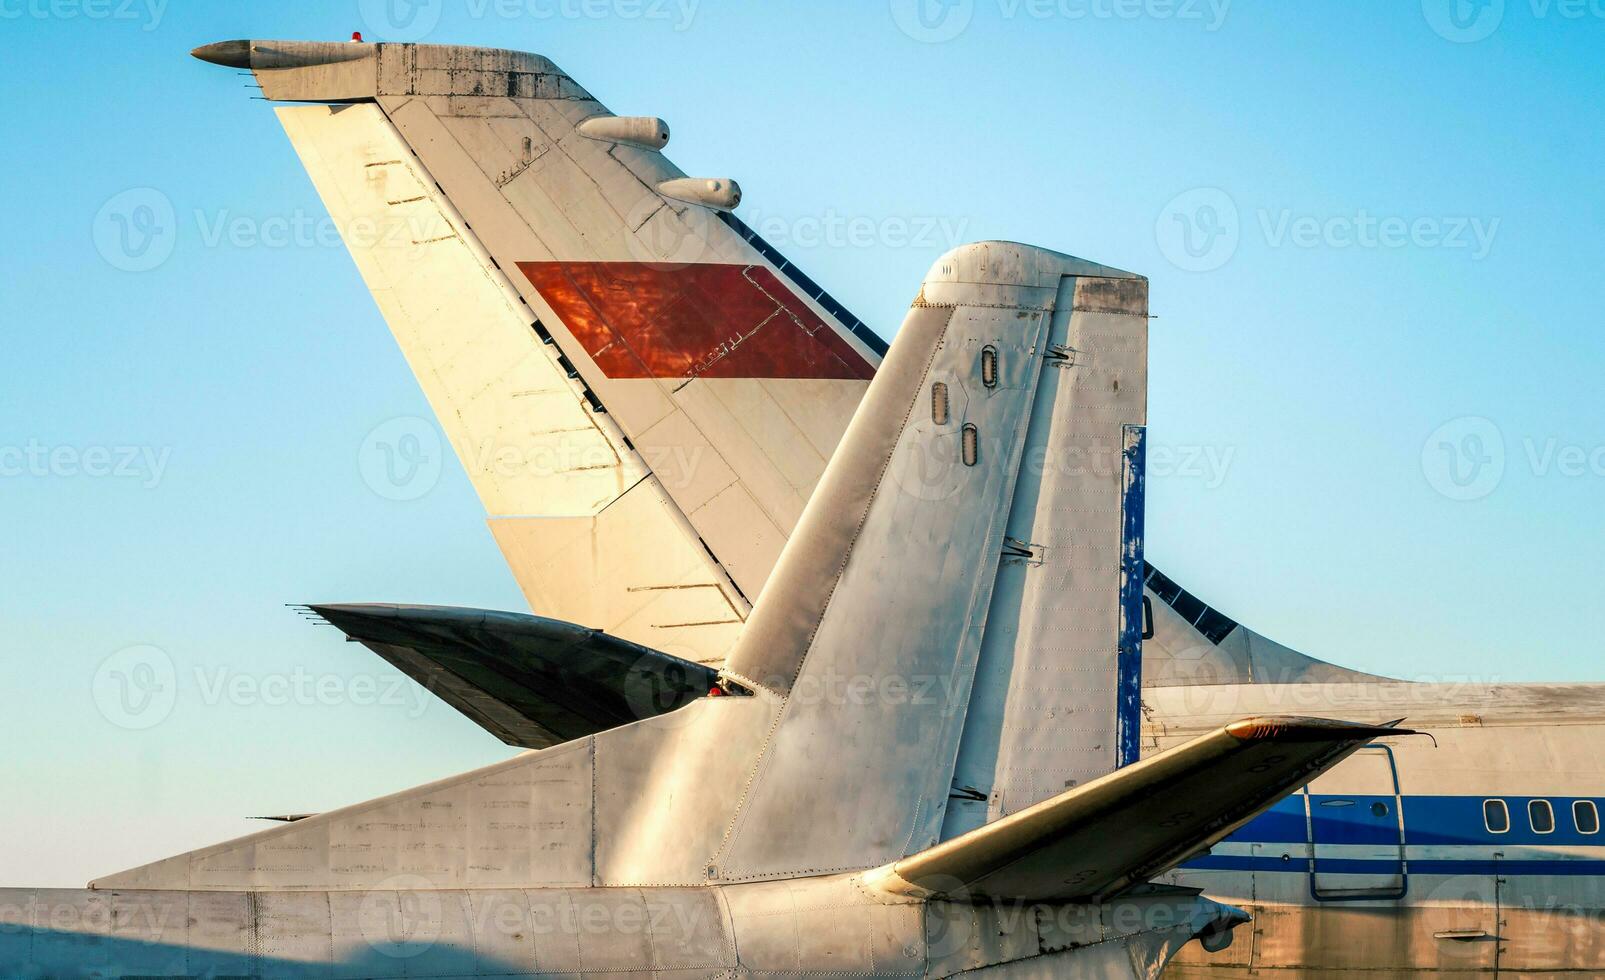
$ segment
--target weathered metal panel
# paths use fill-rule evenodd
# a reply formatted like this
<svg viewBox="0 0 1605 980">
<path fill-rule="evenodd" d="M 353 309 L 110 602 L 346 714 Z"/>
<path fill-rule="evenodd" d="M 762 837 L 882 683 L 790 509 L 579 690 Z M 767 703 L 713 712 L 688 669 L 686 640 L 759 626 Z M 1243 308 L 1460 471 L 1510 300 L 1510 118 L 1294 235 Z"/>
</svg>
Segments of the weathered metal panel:
<svg viewBox="0 0 1605 980">
<path fill-rule="evenodd" d="M 718 663 L 739 629 L 749 609 L 656 479 L 638 483 L 599 515 L 579 517 L 510 517 L 490 519 L 489 527 L 513 568 L 533 608 L 545 615 L 561 610 L 574 621 L 688 660 Z"/>
<path fill-rule="evenodd" d="M 270 975 L 300 978 L 329 978 L 333 976 L 333 937 L 330 894 L 323 892 L 263 892 L 255 893 L 253 898 L 257 953 L 263 962 L 273 964 Z M 387 975 L 396 976 L 402 972 L 397 969 Z"/>
<path fill-rule="evenodd" d="M 645 907 L 652 948 L 648 963 L 654 972 L 686 975 L 686 971 L 706 974 L 735 968 L 735 949 L 727 930 L 724 909 L 714 888 L 673 888 L 668 889 L 644 889 L 640 892 Z"/>
<path fill-rule="evenodd" d="M 760 746 L 774 723 L 777 704 L 769 697 L 723 697 L 704 699 L 660 718 L 604 733 L 597 738 L 596 827 L 596 871 L 598 883 L 610 885 L 685 885 L 703 882 L 743 793 Z"/>
<path fill-rule="evenodd" d="M 918 905 L 880 905 L 857 887 L 852 879 L 837 877 L 734 885 L 721 889 L 728 907 L 741 970 L 757 975 L 812 973 L 883 977 L 923 975 L 926 964 L 923 907 Z"/>
<path fill-rule="evenodd" d="M 474 935 L 474 947 L 481 961 L 492 964 L 505 964 L 511 970 L 534 973 L 539 962 L 538 950 L 544 949 L 545 938 L 537 935 L 535 921 L 531 908 L 530 893 L 522 889 L 478 889 L 461 893 L 468 905 L 467 911 Z"/>
<path fill-rule="evenodd" d="M 582 925 L 573 890 L 543 890 L 528 891 L 529 911 L 535 948 L 534 972 L 541 974 L 564 974 L 585 972 L 580 950 Z"/>
<path fill-rule="evenodd" d="M 94 888 L 255 889 L 261 891 L 378 888 L 398 874 L 428 882 L 430 887 L 444 888 L 589 884 L 592 878 L 592 745 L 586 740 L 530 754 L 443 781 L 313 817 L 100 879 Z"/>
</svg>

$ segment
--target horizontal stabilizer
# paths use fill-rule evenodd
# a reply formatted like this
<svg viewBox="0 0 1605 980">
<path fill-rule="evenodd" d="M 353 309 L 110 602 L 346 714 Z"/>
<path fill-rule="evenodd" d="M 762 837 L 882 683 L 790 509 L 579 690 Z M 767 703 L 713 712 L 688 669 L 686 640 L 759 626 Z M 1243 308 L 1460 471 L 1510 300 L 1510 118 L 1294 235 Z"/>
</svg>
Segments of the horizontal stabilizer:
<svg viewBox="0 0 1605 980">
<path fill-rule="evenodd" d="M 717 679 L 713 670 L 592 629 L 532 615 L 442 607 L 393 605 L 314 605 L 309 608 L 509 745 L 540 749 L 670 711 L 706 693 Z"/>
<path fill-rule="evenodd" d="M 1048 800 L 868 874 L 869 883 L 883 891 L 903 895 L 1043 901 L 1071 901 L 1106 897 L 1140 884 L 1220 841 L 1259 813 L 1377 737 L 1415 734 L 1403 729 L 1306 718 L 1254 718 L 1238 722 L 1070 790 Z"/>
</svg>

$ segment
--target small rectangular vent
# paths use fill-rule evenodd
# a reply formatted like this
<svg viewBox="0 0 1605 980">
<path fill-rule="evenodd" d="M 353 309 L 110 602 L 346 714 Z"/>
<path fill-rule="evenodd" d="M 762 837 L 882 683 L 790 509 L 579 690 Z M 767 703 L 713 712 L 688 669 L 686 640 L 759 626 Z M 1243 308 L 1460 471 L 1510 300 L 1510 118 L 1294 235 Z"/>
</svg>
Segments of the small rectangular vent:
<svg viewBox="0 0 1605 980">
<path fill-rule="evenodd" d="M 932 383 L 931 392 L 931 409 L 933 422 L 938 425 L 946 425 L 950 419 L 949 398 L 947 384 L 940 382 Z"/>
<path fill-rule="evenodd" d="M 962 431 L 962 457 L 964 465 L 972 467 L 978 464 L 979 458 L 978 429 L 974 424 L 964 424 Z"/>
<path fill-rule="evenodd" d="M 981 356 L 981 375 L 983 384 L 988 388 L 995 388 L 998 383 L 998 353 L 995 347 L 987 346 L 982 349 Z"/>
</svg>

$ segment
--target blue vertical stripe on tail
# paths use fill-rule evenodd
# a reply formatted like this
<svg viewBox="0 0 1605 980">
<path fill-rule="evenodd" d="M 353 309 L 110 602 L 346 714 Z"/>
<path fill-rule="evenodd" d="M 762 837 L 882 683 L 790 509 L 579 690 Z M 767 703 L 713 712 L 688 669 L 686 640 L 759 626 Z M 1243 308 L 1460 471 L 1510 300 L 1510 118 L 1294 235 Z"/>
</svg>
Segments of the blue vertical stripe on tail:
<svg viewBox="0 0 1605 980">
<path fill-rule="evenodd" d="M 1121 559 L 1120 580 L 1121 624 L 1117 657 L 1117 765 L 1122 767 L 1139 760 L 1140 754 L 1144 569 L 1144 525 L 1146 453 L 1146 427 L 1127 425 L 1124 431 Z"/>
</svg>

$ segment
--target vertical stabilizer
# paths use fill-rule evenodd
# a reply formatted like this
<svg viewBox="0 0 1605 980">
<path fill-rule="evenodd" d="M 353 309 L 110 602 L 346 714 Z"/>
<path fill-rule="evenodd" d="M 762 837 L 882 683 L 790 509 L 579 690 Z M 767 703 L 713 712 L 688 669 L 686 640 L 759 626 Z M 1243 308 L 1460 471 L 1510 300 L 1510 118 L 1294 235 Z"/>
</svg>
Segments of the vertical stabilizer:
<svg viewBox="0 0 1605 980">
<path fill-rule="evenodd" d="M 1146 418 L 1147 282 L 1136 277 L 1080 276 L 1063 282 L 1045 355 L 1026 458 L 1011 511 L 1009 530 L 956 769 L 944 838 L 1039 802 L 1135 760 L 1140 711 L 1143 431 Z"/>
<path fill-rule="evenodd" d="M 955 250 L 933 268 L 728 662 L 726 673 L 785 703 L 716 864 L 720 877 L 741 878 L 865 866 L 929 846 L 943 836 L 957 759 L 965 780 L 1022 806 L 1115 768 L 1121 611 L 1123 458 L 1127 428 L 1144 422 L 1146 378 L 1146 282 L 1138 277 L 1045 250 L 996 241 Z"/>
<path fill-rule="evenodd" d="M 489 514 L 491 528 L 534 612 L 598 628 L 686 659 L 718 663 L 731 645 L 885 350 L 878 337 L 730 213 L 741 195 L 733 180 L 689 178 L 662 154 L 669 127 L 653 117 L 616 117 L 546 58 L 523 53 L 453 46 L 252 41 L 229 56 L 250 66 L 268 99 L 320 103 L 279 109 L 285 126 Z"/>
</svg>

